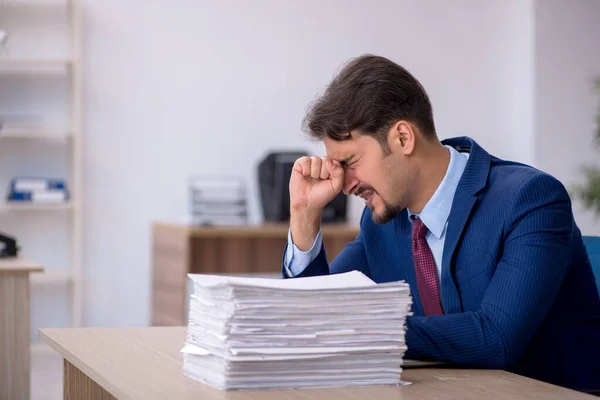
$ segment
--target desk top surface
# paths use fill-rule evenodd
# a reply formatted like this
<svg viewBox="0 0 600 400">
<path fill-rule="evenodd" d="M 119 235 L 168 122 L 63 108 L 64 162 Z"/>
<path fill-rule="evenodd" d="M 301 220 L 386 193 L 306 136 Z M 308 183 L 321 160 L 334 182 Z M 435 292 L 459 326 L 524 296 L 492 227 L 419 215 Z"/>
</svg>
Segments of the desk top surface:
<svg viewBox="0 0 600 400">
<path fill-rule="evenodd" d="M 458 398 L 463 399 L 517 399 L 534 397 L 548 399 L 590 399 L 594 397 L 515 375 L 504 371 L 442 368 L 420 368 L 404 370 L 402 380 L 413 382 L 410 386 L 288 390 L 248 391 L 220 391 L 195 381 L 183 375 L 183 358 L 181 352 L 185 338 L 185 327 L 149 327 L 145 328 L 88 328 L 66 329 L 40 329 L 40 336 L 55 350 L 106 390 L 119 399 L 142 399 L 146 400 L 169 399 L 237 399 L 241 400 L 278 399 L 325 399 L 329 400 L 388 399 Z"/>
<path fill-rule="evenodd" d="M 6 258 L 0 258 L 0 273 L 7 272 L 41 272 L 44 270 L 42 266 L 35 262 L 27 260 L 17 257 L 10 257 Z"/>
<path fill-rule="evenodd" d="M 185 232 L 191 236 L 196 237 L 215 237 L 219 236 L 236 237 L 287 237 L 289 225 L 285 224 L 268 223 L 260 225 L 234 226 L 230 227 L 223 226 L 219 227 L 206 227 L 184 224 L 158 222 L 154 224 L 155 229 L 167 230 L 179 232 Z M 347 224 L 323 224 L 322 229 L 323 236 L 356 236 L 359 232 L 359 227 Z"/>
</svg>

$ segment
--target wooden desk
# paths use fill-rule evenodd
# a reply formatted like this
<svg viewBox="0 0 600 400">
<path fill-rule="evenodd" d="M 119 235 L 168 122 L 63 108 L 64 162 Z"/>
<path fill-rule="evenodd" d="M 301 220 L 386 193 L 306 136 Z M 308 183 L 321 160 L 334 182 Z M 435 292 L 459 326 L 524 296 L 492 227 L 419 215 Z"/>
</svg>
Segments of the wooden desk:
<svg viewBox="0 0 600 400">
<path fill-rule="evenodd" d="M 220 391 L 191 379 L 183 375 L 183 358 L 180 351 L 185 339 L 185 327 L 151 327 L 147 328 L 102 328 L 40 329 L 40 336 L 64 358 L 64 398 L 80 400 L 94 399 L 149 400 L 196 400 L 200 399 L 265 400 L 321 399 L 325 400 L 390 399 L 420 399 L 441 398 L 445 400 L 456 399 L 591 399 L 595 397 L 526 378 L 503 371 L 488 370 L 426 368 L 404 370 L 403 380 L 411 381 L 412 385 L 401 387 L 375 387 L 320 389 L 249 391 Z"/>
<path fill-rule="evenodd" d="M 29 272 L 42 272 L 43 268 L 39 264 L 18 258 L 0 258 L 0 399 L 30 399 L 30 357 L 29 353 L 30 341 L 30 301 Z"/>
<path fill-rule="evenodd" d="M 280 274 L 283 251 L 287 242 L 288 224 L 272 224 L 256 226 L 225 228 L 196 227 L 179 224 L 155 223 L 152 229 L 152 253 L 153 273 L 152 296 L 152 326 L 181 326 L 187 323 L 186 307 L 187 301 L 188 273 L 229 274 L 259 274 L 263 273 Z M 346 225 L 324 225 L 322 232 L 325 247 L 330 261 L 350 242 L 359 234 L 359 228 Z"/>
</svg>

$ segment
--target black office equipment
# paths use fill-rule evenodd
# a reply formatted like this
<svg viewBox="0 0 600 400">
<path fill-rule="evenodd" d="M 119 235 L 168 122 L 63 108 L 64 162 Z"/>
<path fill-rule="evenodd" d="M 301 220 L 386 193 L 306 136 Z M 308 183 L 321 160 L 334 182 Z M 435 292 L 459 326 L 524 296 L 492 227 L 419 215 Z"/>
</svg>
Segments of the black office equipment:
<svg viewBox="0 0 600 400">
<path fill-rule="evenodd" d="M 289 181 L 293 166 L 295 161 L 299 158 L 308 154 L 302 151 L 269 152 L 260 162 L 258 166 L 258 170 L 259 190 L 263 214 L 265 222 L 284 222 L 289 221 L 290 213 Z M 347 214 L 347 198 L 342 192 L 325 207 L 323 212 L 322 221 L 326 223 L 339 223 L 346 222 Z"/>
<path fill-rule="evenodd" d="M 0 258 L 15 257 L 18 255 L 18 251 L 19 249 L 17 245 L 16 239 L 13 238 L 0 233 Z"/>
</svg>

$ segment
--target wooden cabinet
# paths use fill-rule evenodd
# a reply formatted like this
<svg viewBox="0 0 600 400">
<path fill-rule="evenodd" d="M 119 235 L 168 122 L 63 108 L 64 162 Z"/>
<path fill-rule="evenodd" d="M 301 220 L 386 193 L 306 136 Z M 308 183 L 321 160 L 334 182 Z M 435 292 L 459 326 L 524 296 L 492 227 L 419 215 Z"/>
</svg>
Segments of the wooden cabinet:
<svg viewBox="0 0 600 400">
<path fill-rule="evenodd" d="M 152 234 L 152 251 L 153 273 L 152 300 L 152 325 L 185 325 L 187 320 L 186 307 L 188 300 L 188 273 L 245 275 L 250 274 L 280 274 L 283 254 L 287 240 L 288 224 L 268 224 L 259 226 L 206 228 L 164 223 L 154 223 Z M 360 231 L 358 227 L 343 225 L 324 225 L 322 233 L 325 246 L 330 262 L 342 251 L 346 244 L 354 240 Z"/>
<path fill-rule="evenodd" d="M 30 399 L 30 343 L 29 339 L 30 323 L 30 274 L 43 272 L 43 268 L 37 263 L 18 258 L 0 258 L 0 399 Z"/>
</svg>

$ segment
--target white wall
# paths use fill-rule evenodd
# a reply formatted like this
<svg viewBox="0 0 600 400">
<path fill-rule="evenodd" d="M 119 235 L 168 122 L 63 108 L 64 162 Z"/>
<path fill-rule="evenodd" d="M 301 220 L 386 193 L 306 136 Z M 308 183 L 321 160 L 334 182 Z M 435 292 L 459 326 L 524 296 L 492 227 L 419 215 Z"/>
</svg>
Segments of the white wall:
<svg viewBox="0 0 600 400">
<path fill-rule="evenodd" d="M 186 181 L 192 173 L 238 174 L 252 182 L 252 220 L 260 221 L 254 183 L 256 162 L 268 149 L 293 148 L 319 149 L 305 140 L 298 129 L 306 106 L 346 59 L 367 52 L 381 54 L 399 62 L 414 72 L 431 94 L 440 137 L 470 135 L 498 156 L 528 161 L 533 160 L 533 118 L 517 104 L 533 110 L 532 67 L 532 1 L 518 0 L 487 2 L 473 0 L 420 2 L 414 1 L 381 0 L 367 4 L 363 1 L 244 1 L 198 0 L 150 1 L 89 0 L 85 2 L 85 245 L 85 323 L 89 325 L 143 325 L 149 323 L 150 251 L 150 224 L 157 220 L 176 220 L 187 212 Z M 353 200 L 351 217 L 356 222 L 362 206 Z M 523 146 L 514 146 L 519 138 L 527 143 Z"/>
<path fill-rule="evenodd" d="M 593 91 L 593 78 L 600 76 L 600 47 L 597 42 L 600 37 L 600 0 L 572 0 L 567 8 L 563 0 L 543 0 L 536 3 L 535 13 L 536 17 L 535 32 L 536 37 L 535 56 L 535 91 L 536 102 L 535 119 L 536 129 L 535 142 L 536 148 L 535 161 L 537 166 L 548 171 L 569 186 L 581 182 L 580 167 L 585 164 L 600 166 L 600 148 L 592 146 L 595 129 L 595 117 L 600 101 L 600 93 Z M 574 208 L 576 219 L 584 234 L 600 235 L 600 219 L 594 217 L 592 213 L 584 210 L 577 201 Z"/>
</svg>

